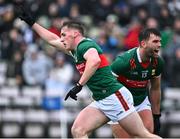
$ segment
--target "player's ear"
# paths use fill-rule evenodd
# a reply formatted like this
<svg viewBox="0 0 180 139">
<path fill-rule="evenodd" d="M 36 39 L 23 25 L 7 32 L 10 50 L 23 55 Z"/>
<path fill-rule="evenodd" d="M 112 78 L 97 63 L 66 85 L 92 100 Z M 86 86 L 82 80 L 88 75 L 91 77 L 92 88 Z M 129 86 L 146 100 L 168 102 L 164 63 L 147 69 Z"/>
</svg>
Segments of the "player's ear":
<svg viewBox="0 0 180 139">
<path fill-rule="evenodd" d="M 145 41 L 143 40 L 141 41 L 140 42 L 140 46 L 144 47 L 145 45 Z"/>
<path fill-rule="evenodd" d="M 78 31 L 74 31 L 74 34 L 73 35 L 75 39 L 78 35 L 80 33 Z"/>
</svg>

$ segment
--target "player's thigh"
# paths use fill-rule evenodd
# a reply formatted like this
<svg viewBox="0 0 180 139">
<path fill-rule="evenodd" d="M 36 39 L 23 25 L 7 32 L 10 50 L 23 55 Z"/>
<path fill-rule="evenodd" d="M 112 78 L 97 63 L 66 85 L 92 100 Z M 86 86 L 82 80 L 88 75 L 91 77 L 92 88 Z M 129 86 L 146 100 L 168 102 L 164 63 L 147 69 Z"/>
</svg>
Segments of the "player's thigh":
<svg viewBox="0 0 180 139">
<path fill-rule="evenodd" d="M 145 127 L 151 132 L 153 131 L 153 120 L 151 108 L 151 105 L 147 96 L 144 101 L 139 105 L 135 107 L 141 118 Z"/>
<path fill-rule="evenodd" d="M 143 123 L 147 130 L 148 129 L 152 134 L 153 130 L 153 123 L 152 114 L 151 110 L 147 109 L 145 110 L 143 110 L 139 112 L 138 113 L 140 117 L 143 122 Z M 112 123 L 110 124 L 114 137 L 119 138 L 127 138 L 131 136 L 122 128 L 122 126 L 117 123 Z"/>
<path fill-rule="evenodd" d="M 89 132 L 90 132 L 95 129 L 108 122 L 109 120 L 99 109 L 89 106 L 88 106 L 82 110 L 77 117 L 73 124 L 73 128 L 80 128 L 84 131 L 88 133 Z"/>
<path fill-rule="evenodd" d="M 143 110 L 138 112 L 142 120 L 145 127 L 152 133 L 153 131 L 153 122 L 152 111 L 147 109 Z"/>
<path fill-rule="evenodd" d="M 130 135 L 135 136 L 140 136 L 142 134 L 146 134 L 147 132 L 147 131 L 144 126 L 142 121 L 138 113 L 136 112 L 134 112 L 128 115 L 128 116 L 123 119 L 119 121 L 119 123 L 123 129 L 125 129 Z"/>
<path fill-rule="evenodd" d="M 121 126 L 119 123 L 117 124 L 111 124 L 110 126 L 114 137 L 117 138 L 129 138 L 130 136 Z"/>
</svg>

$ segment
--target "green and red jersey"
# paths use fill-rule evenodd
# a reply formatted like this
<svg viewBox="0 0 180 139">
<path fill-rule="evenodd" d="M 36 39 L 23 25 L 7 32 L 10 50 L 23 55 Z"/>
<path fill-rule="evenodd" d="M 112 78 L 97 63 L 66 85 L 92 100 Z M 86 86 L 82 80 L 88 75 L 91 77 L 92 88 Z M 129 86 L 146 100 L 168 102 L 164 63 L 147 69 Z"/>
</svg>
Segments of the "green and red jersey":
<svg viewBox="0 0 180 139">
<path fill-rule="evenodd" d="M 113 75 L 111 71 L 111 69 L 107 60 L 100 47 L 92 40 L 87 38 L 87 39 L 82 40 L 74 51 L 72 51 L 72 55 L 75 61 L 76 67 L 80 74 L 82 75 L 85 69 L 86 63 L 86 61 L 83 56 L 87 51 L 87 50 L 91 48 L 95 48 L 97 51 L 101 60 L 101 61 L 100 65 L 96 71 L 88 81 L 86 84 L 88 87 L 92 92 L 93 96 L 92 96 L 95 100 L 99 100 L 103 99 L 108 96 L 109 96 L 114 93 L 122 87 L 122 84 L 119 83 Z"/>
<path fill-rule="evenodd" d="M 148 94 L 148 84 L 149 80 L 156 76 L 158 76 L 161 74 L 163 67 L 164 63 L 162 59 L 159 57 L 156 58 L 152 57 L 145 63 L 142 62 L 139 53 L 139 48 L 134 48 L 130 50 L 117 57 L 115 61 L 112 63 L 111 68 L 112 72 L 116 74 L 119 81 L 121 83 L 129 89 L 133 96 L 134 101 L 134 105 L 136 106 L 142 103 Z"/>
</svg>

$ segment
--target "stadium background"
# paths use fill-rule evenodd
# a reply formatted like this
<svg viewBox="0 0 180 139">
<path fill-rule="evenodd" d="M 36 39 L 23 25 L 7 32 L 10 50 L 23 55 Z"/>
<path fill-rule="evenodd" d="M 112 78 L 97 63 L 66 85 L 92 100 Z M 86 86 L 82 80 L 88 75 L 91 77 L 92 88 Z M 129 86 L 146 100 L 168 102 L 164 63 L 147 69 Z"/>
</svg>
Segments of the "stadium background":
<svg viewBox="0 0 180 139">
<path fill-rule="evenodd" d="M 64 101 L 63 99 L 66 92 L 79 79 L 79 75 L 71 62 L 71 58 L 64 55 L 50 46 L 45 42 L 23 22 L 18 19 L 14 9 L 13 0 L 0 0 L 0 137 L 46 137 L 71 138 L 70 129 L 73 121 L 80 110 L 92 101 L 88 89 L 84 88 L 80 94 L 77 102 L 72 100 Z M 165 65 L 162 77 L 162 110 L 161 123 L 162 121 L 161 134 L 162 137 L 180 137 L 180 45 L 180 0 L 37 0 L 15 0 L 25 4 L 27 10 L 32 12 L 37 22 L 47 28 L 51 31 L 59 35 L 59 27 L 63 21 L 70 19 L 76 19 L 85 23 L 87 30 L 86 34 L 90 37 L 98 42 L 106 54 L 110 62 L 119 54 L 131 48 L 138 46 L 138 42 L 137 37 L 140 30 L 145 27 L 154 27 L 159 29 L 162 34 L 162 40 L 161 55 L 165 61 Z M 112 137 L 111 130 L 107 124 L 94 132 L 91 137 L 108 138 Z"/>
</svg>

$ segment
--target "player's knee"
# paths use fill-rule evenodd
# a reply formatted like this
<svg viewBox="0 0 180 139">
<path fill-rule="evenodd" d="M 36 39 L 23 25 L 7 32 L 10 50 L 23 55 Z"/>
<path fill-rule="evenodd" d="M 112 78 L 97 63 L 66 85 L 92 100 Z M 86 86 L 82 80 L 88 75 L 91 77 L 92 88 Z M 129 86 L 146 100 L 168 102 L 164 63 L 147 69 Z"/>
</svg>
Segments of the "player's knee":
<svg viewBox="0 0 180 139">
<path fill-rule="evenodd" d="M 86 133 L 85 129 L 81 126 L 77 125 L 73 125 L 71 129 L 71 132 L 74 138 L 75 136 L 76 138 L 81 137 L 85 135 L 86 135 Z"/>
<path fill-rule="evenodd" d="M 156 138 L 156 135 L 155 137 L 152 133 L 151 134 L 149 130 L 148 132 L 148 129 L 144 127 L 141 131 L 142 132 L 139 132 L 137 136 L 140 137 L 148 138 L 151 137 Z"/>
<path fill-rule="evenodd" d="M 154 131 L 153 126 L 153 125 L 150 121 L 146 121 L 145 123 L 144 121 L 144 125 L 149 132 L 152 133 L 153 133 L 153 129 Z"/>
<path fill-rule="evenodd" d="M 133 138 L 134 137 L 148 137 L 149 131 L 145 128 L 143 129 L 139 132 L 137 132 L 133 134 L 131 134 Z"/>
</svg>

